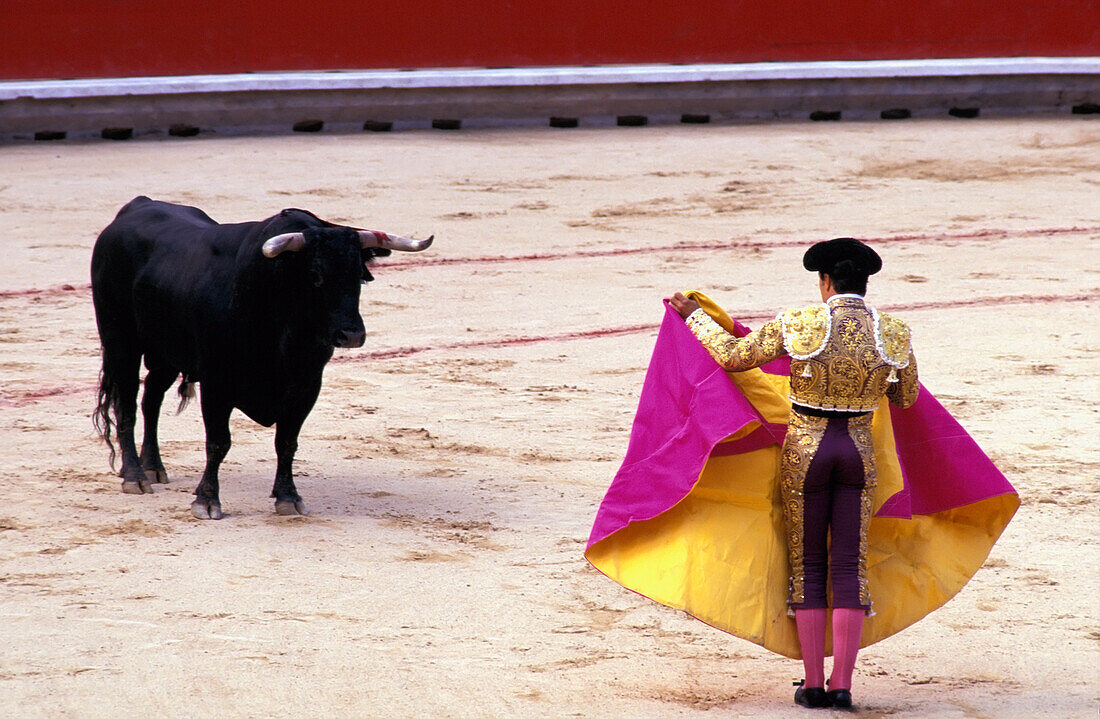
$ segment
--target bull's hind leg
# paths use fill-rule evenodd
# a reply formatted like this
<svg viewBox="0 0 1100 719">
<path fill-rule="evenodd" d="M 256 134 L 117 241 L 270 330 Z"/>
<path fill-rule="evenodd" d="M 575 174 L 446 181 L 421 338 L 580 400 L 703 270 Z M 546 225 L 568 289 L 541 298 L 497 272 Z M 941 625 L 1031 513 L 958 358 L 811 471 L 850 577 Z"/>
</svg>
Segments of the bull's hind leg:
<svg viewBox="0 0 1100 719">
<path fill-rule="evenodd" d="M 293 477 L 293 461 L 298 445 L 298 436 L 303 423 L 303 419 L 285 419 L 278 422 L 276 428 L 275 446 L 277 455 L 277 470 L 271 496 L 276 499 L 275 508 L 278 515 L 308 515 L 308 511 L 294 484 Z"/>
<path fill-rule="evenodd" d="M 150 370 L 146 377 L 141 407 L 144 423 L 143 441 L 140 456 L 141 465 L 148 481 L 154 483 L 168 483 L 168 477 L 160 455 L 158 436 L 159 415 L 165 393 L 178 376 L 178 372 L 168 369 L 159 368 Z"/>
<path fill-rule="evenodd" d="M 223 400 L 213 398 L 224 394 L 220 392 L 210 392 L 203 386 L 201 393 L 201 402 L 203 418 L 206 434 L 206 465 L 202 479 L 194 492 L 196 499 L 191 505 L 191 513 L 198 519 L 221 519 L 223 515 L 220 502 L 218 472 L 221 463 L 231 447 L 231 439 L 229 427 L 229 418 L 233 407 Z"/>
<path fill-rule="evenodd" d="M 117 438 L 122 462 L 120 473 L 123 492 L 133 494 L 152 493 L 152 487 L 145 474 L 136 447 L 134 433 L 136 421 L 137 399 L 139 383 L 140 354 L 135 352 L 105 352 L 104 367 L 111 366 L 110 371 L 115 379 L 114 394 L 114 408 Z"/>
<path fill-rule="evenodd" d="M 98 404 L 94 417 L 95 425 L 110 449 L 112 469 L 117 455 L 111 440 L 112 432 L 117 440 L 121 463 L 122 492 L 133 494 L 151 493 L 152 489 L 143 471 L 134 440 L 139 373 L 142 353 L 137 340 L 137 333 L 129 298 L 125 293 L 117 294 L 124 283 L 103 281 L 100 277 L 104 261 L 100 255 L 99 242 L 93 260 L 93 299 L 102 348 L 102 362 L 98 395 Z"/>
</svg>

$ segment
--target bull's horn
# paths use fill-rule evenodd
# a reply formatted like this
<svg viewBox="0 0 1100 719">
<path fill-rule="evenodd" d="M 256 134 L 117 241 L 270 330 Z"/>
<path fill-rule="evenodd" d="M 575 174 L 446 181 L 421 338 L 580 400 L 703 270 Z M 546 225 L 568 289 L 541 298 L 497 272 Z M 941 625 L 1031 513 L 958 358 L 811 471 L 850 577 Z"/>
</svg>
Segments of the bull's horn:
<svg viewBox="0 0 1100 719">
<path fill-rule="evenodd" d="M 424 240 L 415 240 L 378 231 L 358 230 L 362 248 L 379 247 L 393 250 L 415 252 L 421 251 L 429 247 L 434 239 L 434 235 Z"/>
<path fill-rule="evenodd" d="M 272 258 L 285 251 L 289 251 L 293 252 L 300 251 L 306 244 L 304 233 L 297 232 L 280 234 L 270 238 L 263 243 L 262 250 L 263 254 L 268 258 Z"/>
</svg>

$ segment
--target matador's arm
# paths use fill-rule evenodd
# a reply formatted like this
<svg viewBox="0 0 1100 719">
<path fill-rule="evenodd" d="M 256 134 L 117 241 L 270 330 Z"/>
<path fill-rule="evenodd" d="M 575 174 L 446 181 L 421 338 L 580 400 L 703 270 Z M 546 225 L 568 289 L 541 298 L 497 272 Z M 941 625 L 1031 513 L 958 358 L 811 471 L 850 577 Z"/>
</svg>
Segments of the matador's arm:
<svg viewBox="0 0 1100 719">
<path fill-rule="evenodd" d="M 691 313 L 686 319 L 687 326 L 700 341 L 711 355 L 724 369 L 732 371 L 742 371 L 760 366 L 778 358 L 786 353 L 783 341 L 782 327 L 778 319 L 766 323 L 757 330 L 742 338 L 735 337 L 727 331 L 703 310 L 699 309 Z"/>
<path fill-rule="evenodd" d="M 890 383 L 886 392 L 886 396 L 891 403 L 902 409 L 910 407 L 917 399 L 919 392 L 919 386 L 917 365 L 913 351 L 910 349 L 907 366 L 897 370 L 897 382 Z"/>
</svg>

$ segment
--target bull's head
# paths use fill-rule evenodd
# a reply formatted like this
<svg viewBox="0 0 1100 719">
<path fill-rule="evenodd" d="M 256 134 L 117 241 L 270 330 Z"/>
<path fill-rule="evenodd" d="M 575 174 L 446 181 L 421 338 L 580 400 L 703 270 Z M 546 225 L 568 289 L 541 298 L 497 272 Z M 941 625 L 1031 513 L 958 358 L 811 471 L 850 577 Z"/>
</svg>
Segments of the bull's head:
<svg viewBox="0 0 1100 719">
<path fill-rule="evenodd" d="M 365 341 L 365 328 L 358 310 L 360 283 L 372 279 L 365 265 L 375 255 L 388 255 L 391 250 L 418 252 L 430 247 L 434 236 L 423 240 L 415 240 L 376 231 L 331 226 L 281 234 L 270 238 L 263 243 L 262 252 L 267 258 L 274 258 L 285 252 L 301 252 L 307 249 L 309 256 L 308 283 L 311 287 L 310 294 L 315 298 L 309 303 L 324 317 L 319 317 L 321 340 L 333 346 L 349 348 L 362 346 Z"/>
</svg>

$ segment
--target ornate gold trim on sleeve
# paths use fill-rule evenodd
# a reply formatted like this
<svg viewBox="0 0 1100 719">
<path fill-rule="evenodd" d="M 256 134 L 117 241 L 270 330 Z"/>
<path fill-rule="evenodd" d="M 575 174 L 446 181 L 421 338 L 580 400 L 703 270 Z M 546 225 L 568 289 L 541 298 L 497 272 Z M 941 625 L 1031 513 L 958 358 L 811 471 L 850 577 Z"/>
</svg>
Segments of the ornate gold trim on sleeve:
<svg viewBox="0 0 1100 719">
<path fill-rule="evenodd" d="M 717 362 L 725 368 L 736 364 L 735 351 L 736 343 L 735 338 L 701 308 L 691 313 L 686 320 L 687 326 Z"/>
</svg>

